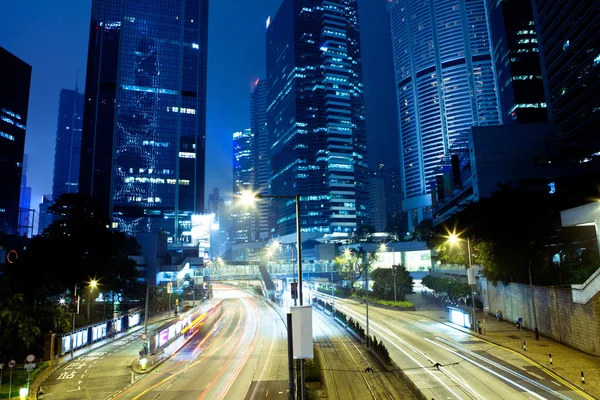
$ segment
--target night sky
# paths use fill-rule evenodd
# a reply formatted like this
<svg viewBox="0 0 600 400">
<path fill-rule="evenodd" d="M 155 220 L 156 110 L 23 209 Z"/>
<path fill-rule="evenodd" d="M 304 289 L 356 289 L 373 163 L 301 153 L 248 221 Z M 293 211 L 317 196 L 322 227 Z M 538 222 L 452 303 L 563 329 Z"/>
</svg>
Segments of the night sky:
<svg viewBox="0 0 600 400">
<path fill-rule="evenodd" d="M 74 89 L 78 70 L 80 91 L 84 91 L 91 6 L 91 0 L 23 0 L 18 2 L 3 2 L 0 18 L 0 45 L 33 67 L 25 153 L 29 153 L 28 186 L 32 187 L 32 207 L 37 208 L 43 194 L 51 194 L 59 93 L 62 88 Z M 265 78 L 265 23 L 268 16 L 274 16 L 282 0 L 212 0 L 210 4 L 209 27 L 209 56 L 208 67 L 206 192 L 211 192 L 213 187 L 219 187 L 224 197 L 228 197 L 232 187 L 232 133 L 250 126 L 250 87 L 255 78 Z M 360 0 L 361 34 L 370 157 L 371 164 L 378 162 L 397 165 L 397 141 L 393 135 L 396 125 L 395 96 L 393 88 L 393 69 L 391 64 L 385 0 Z"/>
</svg>

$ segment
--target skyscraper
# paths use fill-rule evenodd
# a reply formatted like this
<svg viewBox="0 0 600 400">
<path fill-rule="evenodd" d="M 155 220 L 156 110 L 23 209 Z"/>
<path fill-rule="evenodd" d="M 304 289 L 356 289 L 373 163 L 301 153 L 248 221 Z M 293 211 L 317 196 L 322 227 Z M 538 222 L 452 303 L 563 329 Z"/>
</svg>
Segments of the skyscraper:
<svg viewBox="0 0 600 400">
<path fill-rule="evenodd" d="M 76 90 L 63 89 L 60 91 L 57 125 L 52 196 L 55 200 L 61 195 L 67 193 L 76 193 L 78 189 L 80 162 L 81 154 L 82 126 L 84 95 Z"/>
<path fill-rule="evenodd" d="M 191 215 L 204 210 L 207 41 L 208 29 L 208 0 L 135 0 L 93 0 L 85 96 L 80 183 L 80 192 L 95 196 L 106 213 L 119 223 L 119 229 L 129 232 L 167 231 L 175 240 L 179 240 L 182 232 L 191 230 Z"/>
<path fill-rule="evenodd" d="M 269 167 L 268 150 L 269 146 L 267 124 L 267 87 L 266 80 L 257 80 L 251 95 L 251 131 L 253 136 L 254 142 L 253 146 L 255 154 L 254 158 L 255 162 L 254 171 L 254 190 L 266 194 L 268 193 Z M 269 200 L 264 200 L 257 203 L 258 211 L 255 230 L 258 239 L 264 239 L 268 238 L 269 230 Z"/>
<path fill-rule="evenodd" d="M 553 121 L 558 131 L 558 139 L 563 142 L 579 145 L 588 154 L 600 151 L 600 66 L 600 20 L 598 16 L 598 2 L 594 0 L 532 0 L 537 10 L 536 22 L 539 34 L 549 88 Z"/>
<path fill-rule="evenodd" d="M 422 219 L 431 218 L 431 207 L 430 184 L 435 168 L 456 139 L 474 125 L 495 125 L 501 122 L 490 45 L 488 21 L 484 0 L 467 0 L 459 2 L 452 0 L 392 0 L 390 7 L 390 18 L 401 131 L 400 150 L 404 197 L 403 209 L 408 212 L 408 229 L 412 230 Z"/>
<path fill-rule="evenodd" d="M 32 67 L 0 46 L 0 188 L 0 231 L 12 234 L 18 233 L 19 217 L 19 209 L 24 151 L 29 98 Z"/>
<path fill-rule="evenodd" d="M 23 159 L 19 207 L 19 223 L 18 234 L 21 236 L 26 236 L 30 237 L 33 236 L 33 228 L 35 216 L 35 211 L 31 207 L 31 196 L 32 188 L 27 185 L 28 154 L 24 152 Z"/>
<path fill-rule="evenodd" d="M 255 176 L 255 162 L 254 139 L 251 129 L 243 129 L 245 130 L 233 133 L 233 196 L 240 196 L 244 191 L 252 191 L 254 186 Z M 236 205 L 231 214 L 231 227 L 232 231 L 230 236 L 234 243 L 241 243 L 256 240 L 255 225 L 256 214 L 255 210 L 251 209 L 245 205 Z"/>
<path fill-rule="evenodd" d="M 493 58 L 497 76 L 502 120 L 504 124 L 519 123 L 541 123 L 548 122 L 549 118 L 545 88 L 533 10 L 531 1 L 511 0 L 498 1 L 494 0 L 487 0 L 488 4 L 491 38 L 493 45 Z"/>
<path fill-rule="evenodd" d="M 358 13 L 357 0 L 284 0 L 277 13 L 267 28 L 267 127 L 269 136 L 270 186 L 271 195 L 286 196 L 299 195 L 301 200 L 301 230 L 305 232 L 349 234 L 368 221 L 367 207 L 369 199 L 366 185 L 368 171 Z M 274 236 L 293 234 L 296 230 L 295 201 L 273 200 L 271 231 Z"/>
</svg>

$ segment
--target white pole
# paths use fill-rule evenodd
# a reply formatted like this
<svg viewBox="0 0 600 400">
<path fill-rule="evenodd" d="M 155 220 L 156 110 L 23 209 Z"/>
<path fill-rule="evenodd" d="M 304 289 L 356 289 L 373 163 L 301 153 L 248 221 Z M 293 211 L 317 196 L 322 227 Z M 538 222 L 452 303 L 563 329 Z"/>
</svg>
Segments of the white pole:
<svg viewBox="0 0 600 400">
<path fill-rule="evenodd" d="M 394 293 L 394 301 L 397 302 L 397 294 L 396 283 L 397 265 L 396 267 L 393 271 L 393 275 Z M 393 263 L 394 267 L 396 265 L 395 260 L 395 254 L 393 246 L 392 249 Z"/>
</svg>

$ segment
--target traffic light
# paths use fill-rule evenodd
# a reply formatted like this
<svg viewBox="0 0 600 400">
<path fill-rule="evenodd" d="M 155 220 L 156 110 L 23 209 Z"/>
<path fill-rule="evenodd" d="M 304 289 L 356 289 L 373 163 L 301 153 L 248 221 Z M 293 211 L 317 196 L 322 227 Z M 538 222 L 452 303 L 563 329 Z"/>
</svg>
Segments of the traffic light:
<svg viewBox="0 0 600 400">
<path fill-rule="evenodd" d="M 291 287 L 291 295 L 292 299 L 296 299 L 297 297 L 297 282 L 292 282 L 290 283 Z"/>
<path fill-rule="evenodd" d="M 394 276 L 396 275 L 398 266 L 396 265 L 392 265 L 392 275 Z"/>
<path fill-rule="evenodd" d="M 78 296 L 74 296 L 72 299 L 72 301 L 69 308 L 70 308 L 70 312 L 75 314 L 79 314 L 79 298 Z"/>
</svg>

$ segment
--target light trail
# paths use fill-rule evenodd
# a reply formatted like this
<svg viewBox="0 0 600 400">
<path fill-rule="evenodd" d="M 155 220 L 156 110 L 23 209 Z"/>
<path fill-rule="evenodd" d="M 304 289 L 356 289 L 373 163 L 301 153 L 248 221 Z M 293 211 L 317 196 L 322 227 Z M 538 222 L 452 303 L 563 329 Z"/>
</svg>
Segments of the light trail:
<svg viewBox="0 0 600 400">
<path fill-rule="evenodd" d="M 399 337 L 399 336 L 387 329 L 382 327 L 376 323 L 370 322 L 371 329 L 375 324 L 376 328 L 372 331 L 379 331 L 379 335 L 385 338 L 389 343 L 400 351 L 417 365 L 425 372 L 433 378 L 450 393 L 460 400 L 462 400 L 462 397 L 452 389 L 449 385 L 444 382 L 436 375 L 406 351 L 389 338 L 385 336 L 386 334 L 395 338 L 394 339 L 429 361 L 432 362 L 425 354 Z M 339 307 L 338 305 L 337 309 L 345 309 L 348 314 L 352 313 L 356 319 L 362 318 L 364 324 L 364 317 L 345 306 Z M 481 396 L 477 392 L 476 395 Z"/>
</svg>

